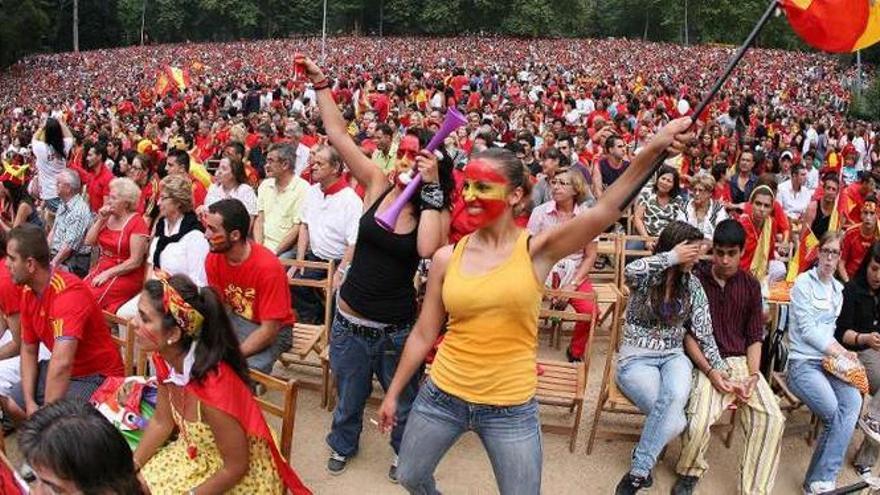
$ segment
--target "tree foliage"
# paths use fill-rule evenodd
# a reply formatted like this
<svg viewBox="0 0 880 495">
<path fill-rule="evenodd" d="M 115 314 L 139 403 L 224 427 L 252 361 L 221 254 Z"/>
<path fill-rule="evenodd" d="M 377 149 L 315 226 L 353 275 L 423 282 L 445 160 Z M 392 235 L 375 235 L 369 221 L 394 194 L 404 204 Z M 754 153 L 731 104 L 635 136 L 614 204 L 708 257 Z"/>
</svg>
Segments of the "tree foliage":
<svg viewBox="0 0 880 495">
<path fill-rule="evenodd" d="M 613 36 L 677 42 L 737 44 L 743 40 L 766 7 L 766 0 L 740 0 L 736 2 L 719 2 L 715 0 L 448 0 L 427 2 L 420 0 L 327 0 L 327 29 L 330 34 L 350 33 L 372 35 L 440 35 L 462 33 L 492 33 L 530 37 L 580 36 Z M 146 38 L 151 42 L 208 41 L 277 37 L 301 34 L 319 34 L 322 28 L 323 2 L 311 0 L 79 0 L 80 49 L 89 49 L 140 43 L 142 18 Z M 73 0 L 0 0 L 0 13 L 5 21 L 0 25 L 0 65 L 6 65 L 27 53 L 37 51 L 62 51 L 71 49 Z M 805 48 L 788 26 L 783 16 L 770 21 L 757 42 L 762 46 L 800 49 Z M 867 61 L 880 60 L 880 50 L 872 50 L 865 53 Z"/>
</svg>

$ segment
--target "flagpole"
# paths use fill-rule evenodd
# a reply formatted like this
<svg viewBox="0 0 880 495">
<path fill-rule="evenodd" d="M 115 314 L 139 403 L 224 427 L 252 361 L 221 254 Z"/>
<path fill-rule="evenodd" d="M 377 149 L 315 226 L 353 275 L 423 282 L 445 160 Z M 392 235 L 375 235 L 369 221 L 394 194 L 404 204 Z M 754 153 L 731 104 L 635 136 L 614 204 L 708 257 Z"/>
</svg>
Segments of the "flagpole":
<svg viewBox="0 0 880 495">
<path fill-rule="evenodd" d="M 749 48 L 754 42 L 760 32 L 775 12 L 779 4 L 779 0 L 772 0 L 763 14 L 746 39 L 729 62 L 724 71 L 693 112 L 693 119 L 687 131 L 693 130 L 698 118 L 713 99 L 730 76 Z M 634 188 L 621 205 L 619 210 L 624 211 L 639 193 L 654 173 L 668 157 L 668 152 L 664 151 L 655 160 L 647 173 L 637 181 L 638 187 Z"/>
</svg>

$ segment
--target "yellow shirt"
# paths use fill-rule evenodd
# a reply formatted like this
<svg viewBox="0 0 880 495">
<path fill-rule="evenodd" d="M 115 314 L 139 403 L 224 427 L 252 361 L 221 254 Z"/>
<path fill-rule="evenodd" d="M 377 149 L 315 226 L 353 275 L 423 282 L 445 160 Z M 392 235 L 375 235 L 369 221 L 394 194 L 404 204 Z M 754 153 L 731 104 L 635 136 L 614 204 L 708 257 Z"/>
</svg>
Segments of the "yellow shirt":
<svg viewBox="0 0 880 495">
<path fill-rule="evenodd" d="M 537 324 L 542 297 L 542 285 L 535 277 L 527 246 L 528 232 L 522 231 L 510 257 L 488 273 L 472 276 L 461 272 L 461 257 L 470 236 L 466 236 L 456 245 L 443 283 L 442 298 L 449 316 L 447 332 L 436 356 L 431 371 L 431 378 L 440 390 L 469 402 L 500 406 L 518 405 L 529 401 L 534 395 L 537 384 L 536 365 L 537 339 Z"/>
<path fill-rule="evenodd" d="M 301 222 L 301 215 L 309 184 L 299 176 L 294 176 L 284 191 L 277 188 L 275 178 L 269 178 L 263 181 L 258 188 L 257 201 L 257 209 L 263 216 L 263 245 L 270 250 L 274 251 L 286 235 L 293 227 Z"/>
</svg>

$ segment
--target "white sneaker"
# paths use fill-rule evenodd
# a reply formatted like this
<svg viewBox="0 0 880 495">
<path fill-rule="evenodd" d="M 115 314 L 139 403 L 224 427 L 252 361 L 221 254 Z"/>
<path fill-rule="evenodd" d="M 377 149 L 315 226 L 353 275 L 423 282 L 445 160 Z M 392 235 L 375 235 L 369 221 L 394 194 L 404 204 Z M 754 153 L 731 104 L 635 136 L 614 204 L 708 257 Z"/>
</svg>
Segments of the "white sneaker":
<svg viewBox="0 0 880 495">
<path fill-rule="evenodd" d="M 805 490 L 804 495 L 818 495 L 824 493 L 830 492 L 836 489 L 836 483 L 833 481 L 817 481 L 810 484 L 809 490 Z"/>
</svg>

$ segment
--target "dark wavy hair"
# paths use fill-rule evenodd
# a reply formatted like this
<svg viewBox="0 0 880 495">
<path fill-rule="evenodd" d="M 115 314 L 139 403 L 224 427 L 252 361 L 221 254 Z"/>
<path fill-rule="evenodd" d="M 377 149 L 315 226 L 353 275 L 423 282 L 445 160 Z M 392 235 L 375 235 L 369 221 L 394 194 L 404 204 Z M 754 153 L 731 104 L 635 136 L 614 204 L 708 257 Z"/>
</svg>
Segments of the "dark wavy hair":
<svg viewBox="0 0 880 495">
<path fill-rule="evenodd" d="M 110 493 L 140 495 L 145 494 L 138 480 L 130 447 L 117 429 L 87 401 L 63 399 L 37 410 L 18 432 L 18 440 L 21 451 L 28 464 L 48 469 L 61 479 L 73 482 L 82 493 L 89 494 Z"/>
<path fill-rule="evenodd" d="M 60 123 L 54 118 L 48 118 L 45 124 L 44 140 L 47 145 L 52 148 L 57 155 L 66 159 L 67 157 L 64 146 L 62 129 Z"/>
<path fill-rule="evenodd" d="M 867 274 L 868 268 L 871 262 L 880 263 L 880 241 L 875 241 L 868 250 L 851 281 L 866 289 L 870 290 L 867 280 Z"/>
<path fill-rule="evenodd" d="M 689 316 L 691 310 L 690 303 L 691 299 L 688 284 L 688 274 L 681 270 L 680 265 L 675 265 L 665 270 L 658 279 L 662 282 L 649 289 L 649 299 L 653 312 L 659 320 L 671 325 L 682 324 Z M 684 242 L 704 241 L 704 234 L 694 226 L 682 221 L 672 221 L 664 228 L 659 237 L 654 252 L 658 254 L 671 251 L 679 244 Z M 666 300 L 666 288 L 671 282 L 672 290 L 670 298 Z M 668 276 L 670 270 L 673 275 L 670 280 Z"/>
<path fill-rule="evenodd" d="M 662 165 L 657 172 L 655 181 L 652 189 L 655 194 L 658 192 L 658 188 L 659 178 L 664 175 L 671 174 L 673 177 L 673 184 L 668 196 L 673 199 L 678 198 L 681 192 L 679 172 L 673 167 L 666 165 Z"/>
<path fill-rule="evenodd" d="M 246 384 L 250 383 L 247 363 L 240 350 L 238 341 L 221 300 L 213 288 L 208 287 L 198 288 L 187 276 L 178 274 L 170 277 L 168 283 L 180 294 L 183 299 L 204 316 L 204 322 L 198 338 L 199 344 L 196 348 L 195 359 L 191 372 L 192 379 L 198 382 L 202 380 L 219 365 L 221 361 L 226 362 Z M 173 317 L 163 309 L 163 283 L 157 279 L 145 282 L 144 290 L 153 306 L 162 317 L 162 328 L 167 331 L 177 325 Z M 184 350 L 189 349 L 193 339 L 183 332 L 177 346 Z"/>
</svg>

